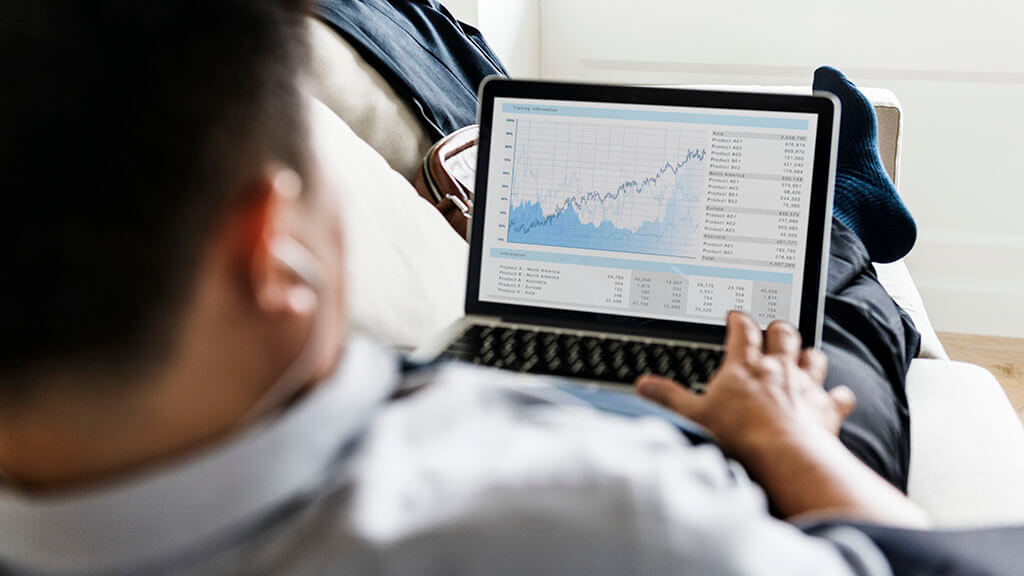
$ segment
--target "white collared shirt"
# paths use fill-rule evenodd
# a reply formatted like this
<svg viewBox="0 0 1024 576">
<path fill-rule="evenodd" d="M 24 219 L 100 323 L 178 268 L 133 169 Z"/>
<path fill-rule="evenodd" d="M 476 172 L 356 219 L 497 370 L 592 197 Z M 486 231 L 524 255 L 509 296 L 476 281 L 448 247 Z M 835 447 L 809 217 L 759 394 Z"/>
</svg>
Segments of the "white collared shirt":
<svg viewBox="0 0 1024 576">
<path fill-rule="evenodd" d="M 354 337 L 336 374 L 286 411 L 180 461 L 98 489 L 59 497 L 33 498 L 9 489 L 0 492 L 0 574 L 370 574 L 391 575 L 530 574 L 641 575 L 652 574 L 829 574 L 886 573 L 869 541 L 840 547 L 770 517 L 762 491 L 713 446 L 692 447 L 670 426 L 656 419 L 625 420 L 569 403 L 551 402 L 542 381 L 490 370 L 452 365 L 433 372 L 429 387 L 397 402 L 387 400 L 402 382 L 395 356 Z"/>
</svg>

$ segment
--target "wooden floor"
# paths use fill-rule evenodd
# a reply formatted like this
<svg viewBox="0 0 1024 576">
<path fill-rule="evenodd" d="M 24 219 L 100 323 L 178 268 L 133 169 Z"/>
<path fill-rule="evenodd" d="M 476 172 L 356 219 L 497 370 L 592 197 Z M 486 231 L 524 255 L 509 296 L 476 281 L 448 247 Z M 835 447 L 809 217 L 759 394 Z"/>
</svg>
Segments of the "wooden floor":
<svg viewBox="0 0 1024 576">
<path fill-rule="evenodd" d="M 1024 422 L 1024 339 L 964 334 L 947 332 L 939 332 L 939 337 L 951 359 L 969 362 L 979 365 L 989 370 L 998 380 L 1006 392 L 1019 416 Z"/>
</svg>

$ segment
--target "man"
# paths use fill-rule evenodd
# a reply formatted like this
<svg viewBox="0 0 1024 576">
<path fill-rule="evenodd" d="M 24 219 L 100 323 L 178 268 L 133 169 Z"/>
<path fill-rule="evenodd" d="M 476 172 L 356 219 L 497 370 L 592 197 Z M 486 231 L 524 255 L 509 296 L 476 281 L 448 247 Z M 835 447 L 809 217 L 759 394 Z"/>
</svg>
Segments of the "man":
<svg viewBox="0 0 1024 576">
<path fill-rule="evenodd" d="M 920 527 L 925 517 L 911 502 L 840 443 L 836 435 L 855 407 L 850 387 L 823 388 L 827 366 L 822 353 L 802 350 L 797 332 L 778 322 L 763 335 L 743 314 L 730 315 L 726 360 L 703 397 L 659 378 L 640 379 L 638 392 L 708 427 L 721 446 L 692 446 L 665 423 L 650 419 L 631 422 L 555 401 L 542 383 L 494 371 L 452 366 L 402 376 L 395 356 L 347 332 L 344 315 L 343 247 L 332 174 L 345 168 L 345 158 L 324 158 L 325 122 L 302 95 L 303 6 L 287 1 L 158 2 L 29 3 L 6 7 L 0 26 L 5 84 L 0 133 L 9 204 L 1 234 L 8 254 L 1 311 L 9 338 L 0 358 L 0 573 L 8 574 L 414 574 L 511 573 L 652 574 L 888 574 L 882 552 L 859 530 L 816 521 L 831 518 Z M 868 259 L 854 234 L 840 224 L 833 243 L 845 259 L 833 266 L 832 354 L 846 378 L 892 417 L 872 430 L 872 413 L 845 431 L 847 443 L 895 483 L 905 480 L 905 462 L 884 460 L 907 441 L 898 398 L 914 334 L 868 274 Z M 896 340 L 897 360 L 887 361 L 843 325 L 878 316 L 878 336 Z M 805 532 L 770 515 L 766 494 L 776 515 L 803 524 Z"/>
</svg>

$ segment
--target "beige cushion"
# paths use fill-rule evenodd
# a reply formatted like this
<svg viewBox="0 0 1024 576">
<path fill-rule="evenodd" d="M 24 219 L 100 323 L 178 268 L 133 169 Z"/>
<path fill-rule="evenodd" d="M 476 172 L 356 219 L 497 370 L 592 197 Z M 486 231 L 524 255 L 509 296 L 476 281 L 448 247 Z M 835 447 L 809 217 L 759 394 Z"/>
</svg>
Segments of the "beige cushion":
<svg viewBox="0 0 1024 576">
<path fill-rule="evenodd" d="M 865 89 L 865 93 L 873 102 L 877 118 L 879 149 L 886 170 L 898 188 L 900 181 L 900 165 L 903 121 L 902 116 L 902 111 L 898 103 L 893 103 L 882 97 L 872 98 L 873 95 L 879 92 L 891 94 L 891 92 L 886 91 Z"/>
<path fill-rule="evenodd" d="M 312 55 L 311 73 L 313 86 L 313 94 L 333 111 L 362 139 L 383 156 L 391 167 L 411 182 L 431 142 L 411 107 L 401 99 L 379 73 L 369 65 L 351 45 L 326 24 L 318 20 L 309 18 Z"/>
<path fill-rule="evenodd" d="M 468 253 L 466 242 L 454 232 L 436 209 L 420 197 L 408 182 L 390 167 L 386 161 L 322 103 L 314 102 L 312 107 L 313 131 L 328 179 L 325 184 L 340 193 L 346 241 L 349 316 L 354 328 L 369 334 L 383 344 L 414 348 L 462 315 Z"/>
</svg>

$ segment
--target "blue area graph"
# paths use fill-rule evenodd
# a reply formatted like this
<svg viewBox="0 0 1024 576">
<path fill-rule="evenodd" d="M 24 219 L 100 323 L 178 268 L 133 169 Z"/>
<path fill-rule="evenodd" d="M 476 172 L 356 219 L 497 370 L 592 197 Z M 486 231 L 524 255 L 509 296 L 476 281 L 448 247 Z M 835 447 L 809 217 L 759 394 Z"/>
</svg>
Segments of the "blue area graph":
<svg viewBox="0 0 1024 576">
<path fill-rule="evenodd" d="M 681 158 L 667 161 L 652 173 L 611 186 L 604 190 L 583 187 L 582 181 L 594 182 L 595 178 L 584 178 L 577 172 L 565 171 L 557 181 L 546 180 L 547 185 L 540 183 L 537 170 L 532 168 L 527 158 L 518 157 L 510 201 L 507 242 L 514 243 L 695 258 L 699 245 L 698 231 L 702 217 L 702 198 L 700 182 L 706 150 L 701 147 L 683 152 Z M 533 184 L 533 200 L 523 199 L 516 189 L 528 185 Z"/>
</svg>

